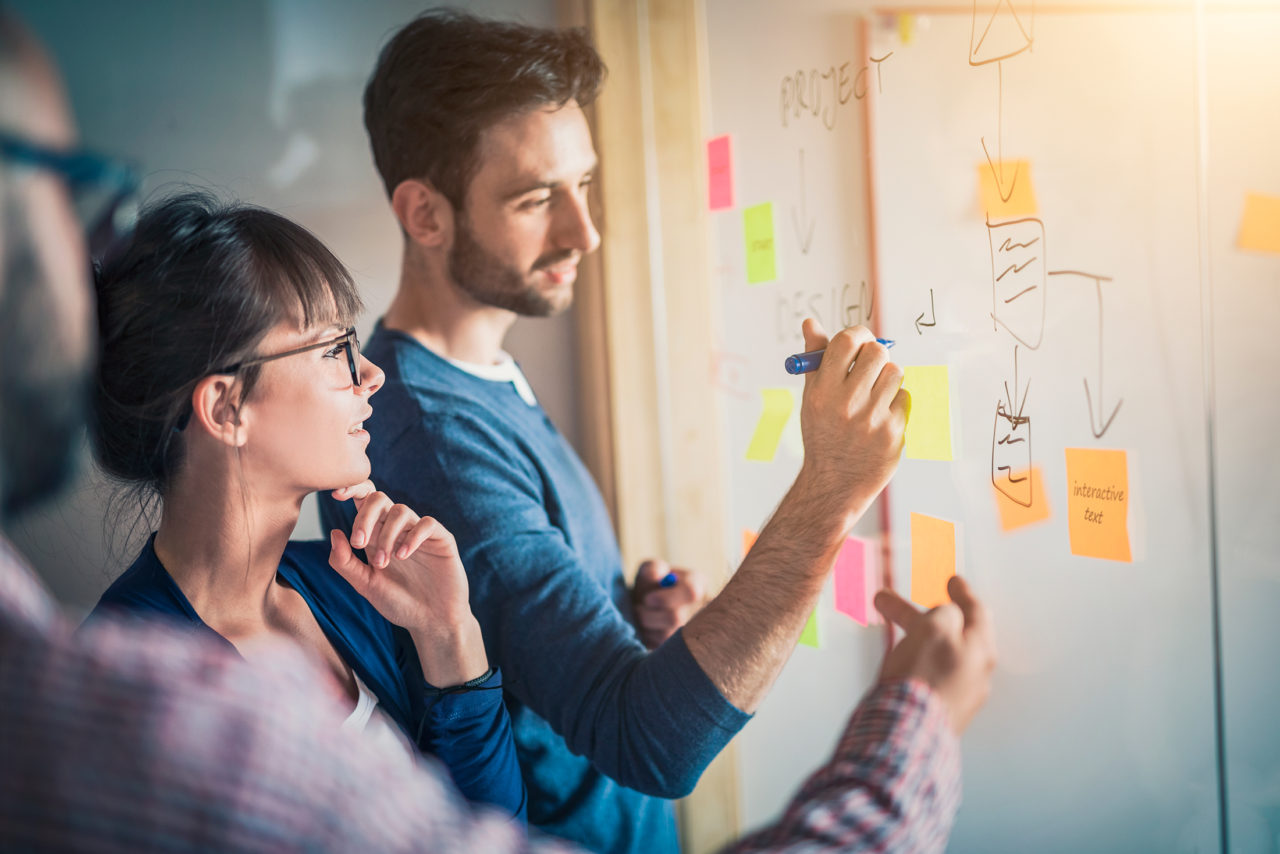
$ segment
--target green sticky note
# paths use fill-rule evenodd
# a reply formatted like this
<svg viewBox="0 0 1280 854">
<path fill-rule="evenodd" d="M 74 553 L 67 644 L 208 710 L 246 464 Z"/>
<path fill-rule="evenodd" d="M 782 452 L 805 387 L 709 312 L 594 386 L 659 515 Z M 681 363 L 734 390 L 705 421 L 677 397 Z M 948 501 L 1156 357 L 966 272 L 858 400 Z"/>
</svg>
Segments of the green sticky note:
<svg viewBox="0 0 1280 854">
<path fill-rule="evenodd" d="M 817 606 L 810 615 L 799 639 L 799 644 L 809 646 L 813 648 L 819 648 Z"/>
<path fill-rule="evenodd" d="M 904 368 L 903 386 L 911 396 L 910 414 L 906 428 L 904 454 L 906 458 L 928 460 L 953 460 L 949 396 L 949 374 L 947 365 L 927 366 L 908 366 Z"/>
<path fill-rule="evenodd" d="M 772 203 L 767 202 L 744 209 L 743 215 L 746 256 L 747 282 L 751 284 L 774 281 L 777 276 Z"/>
<path fill-rule="evenodd" d="M 763 401 L 762 412 L 746 452 L 746 459 L 754 461 L 769 462 L 773 460 L 784 428 L 794 407 L 794 398 L 790 389 L 781 388 L 761 389 Z"/>
</svg>

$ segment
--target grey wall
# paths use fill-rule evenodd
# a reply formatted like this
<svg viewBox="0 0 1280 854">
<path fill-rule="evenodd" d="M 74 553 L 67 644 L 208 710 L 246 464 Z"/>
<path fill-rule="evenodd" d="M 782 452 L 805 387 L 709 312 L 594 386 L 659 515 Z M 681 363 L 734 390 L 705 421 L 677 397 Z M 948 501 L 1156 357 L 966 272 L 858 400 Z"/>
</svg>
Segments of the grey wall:
<svg viewBox="0 0 1280 854">
<path fill-rule="evenodd" d="M 61 68 L 85 144 L 138 161 L 145 174 L 144 193 L 162 192 L 184 182 L 209 186 L 226 195 L 271 207 L 311 228 L 350 267 L 362 289 L 368 311 L 360 325 L 366 333 L 394 294 L 400 259 L 400 236 L 374 169 L 361 121 L 360 95 L 381 44 L 396 29 L 430 4 L 379 0 L 229 0 L 175 3 L 165 0 L 104 3 L 79 0 L 17 0 L 10 5 L 43 39 Z M 81 480 L 64 503 L 17 522 L 10 531 L 17 546 L 34 561 L 52 592 L 73 608 L 87 608 L 131 559 L 150 526 L 138 523 L 136 504 L 121 499 L 110 509 L 111 490 L 94 477 L 87 455 Z M 577 442 L 576 404 L 572 382 L 573 325 L 570 315 L 518 324 L 507 341 L 553 420 L 572 442 Z M 479 0 L 454 4 L 485 14 L 554 26 L 556 0 Z M 296 535 L 310 537 L 320 534 L 312 506 L 305 508 Z"/>
</svg>

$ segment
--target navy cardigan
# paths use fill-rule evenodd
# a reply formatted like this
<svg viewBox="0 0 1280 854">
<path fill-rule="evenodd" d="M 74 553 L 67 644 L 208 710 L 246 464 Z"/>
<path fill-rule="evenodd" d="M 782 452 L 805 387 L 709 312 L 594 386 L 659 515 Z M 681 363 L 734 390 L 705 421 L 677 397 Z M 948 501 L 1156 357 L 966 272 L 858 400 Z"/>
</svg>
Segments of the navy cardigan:
<svg viewBox="0 0 1280 854">
<path fill-rule="evenodd" d="M 279 576 L 303 597 L 334 649 L 378 698 L 379 706 L 424 753 L 437 757 L 448 769 L 455 784 L 469 800 L 499 806 L 523 821 L 526 813 L 526 797 L 497 670 L 476 690 L 443 694 L 424 680 L 415 646 L 407 631 L 390 623 L 328 565 L 329 545 L 323 542 L 289 542 L 280 563 Z M 202 620 L 154 552 L 154 533 L 137 559 L 104 593 L 89 619 L 111 611 L 125 610 L 136 614 L 174 619 L 231 646 Z"/>
</svg>

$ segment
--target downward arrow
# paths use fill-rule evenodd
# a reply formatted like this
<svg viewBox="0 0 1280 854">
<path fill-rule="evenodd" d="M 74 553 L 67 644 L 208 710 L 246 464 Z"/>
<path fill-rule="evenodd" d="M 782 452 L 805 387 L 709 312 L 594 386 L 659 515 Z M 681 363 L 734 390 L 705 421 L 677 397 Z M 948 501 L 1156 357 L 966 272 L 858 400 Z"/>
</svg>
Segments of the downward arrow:
<svg viewBox="0 0 1280 854">
<path fill-rule="evenodd" d="M 985 143 L 985 137 L 980 138 L 981 143 L 990 169 L 997 186 L 997 190 L 1003 202 L 1007 203 L 1013 195 L 1020 169 L 1020 165 L 1016 166 L 1008 184 L 1007 193 L 1005 188 L 1003 168 L 1004 164 L 1002 140 L 1002 98 L 1003 62 L 997 62 L 998 76 L 998 92 L 999 96 L 998 107 L 997 142 L 997 161 L 993 162 Z"/>
<path fill-rule="evenodd" d="M 804 163 L 804 149 L 799 150 L 800 196 L 800 213 L 798 218 L 794 205 L 791 210 L 793 225 L 802 253 L 807 255 L 809 251 L 816 221 L 808 219 L 806 201 Z M 801 223 L 808 221 L 807 230 Z"/>
<path fill-rule="evenodd" d="M 1098 374 L 1096 386 L 1096 406 L 1094 392 L 1091 388 L 1087 376 L 1083 381 L 1089 413 L 1090 428 L 1095 439 L 1101 438 L 1112 424 L 1124 399 L 1118 400 L 1108 416 L 1105 409 L 1103 384 L 1104 376 L 1103 351 L 1103 304 L 1101 286 L 1102 281 L 1112 281 L 1109 277 L 1101 276 L 1073 270 L 1049 271 L 1050 276 L 1068 275 L 1091 279 L 1094 283 L 1098 305 Z"/>
<path fill-rule="evenodd" d="M 917 334 L 922 336 L 921 327 L 932 327 L 936 326 L 936 312 L 934 306 L 934 299 L 932 289 L 930 289 L 930 322 L 923 322 L 924 315 L 923 311 L 916 319 L 915 324 Z"/>
</svg>

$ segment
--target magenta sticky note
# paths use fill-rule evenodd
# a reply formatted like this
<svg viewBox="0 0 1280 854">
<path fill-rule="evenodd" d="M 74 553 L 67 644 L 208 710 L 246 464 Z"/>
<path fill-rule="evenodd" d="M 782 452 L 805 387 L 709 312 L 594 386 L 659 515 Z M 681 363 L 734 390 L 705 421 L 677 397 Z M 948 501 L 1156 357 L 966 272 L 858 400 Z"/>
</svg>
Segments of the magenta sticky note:
<svg viewBox="0 0 1280 854">
<path fill-rule="evenodd" d="M 709 201 L 709 209 L 716 210 L 734 207 L 730 136 L 726 134 L 709 140 L 707 144 Z"/>
<path fill-rule="evenodd" d="M 856 537 L 847 537 L 837 556 L 834 569 L 835 583 L 835 603 L 837 611 L 846 614 L 863 626 L 868 625 L 868 602 L 870 595 L 868 580 L 868 571 L 869 541 Z"/>
</svg>

